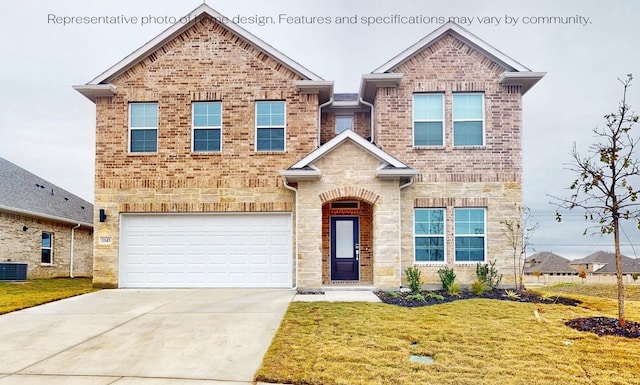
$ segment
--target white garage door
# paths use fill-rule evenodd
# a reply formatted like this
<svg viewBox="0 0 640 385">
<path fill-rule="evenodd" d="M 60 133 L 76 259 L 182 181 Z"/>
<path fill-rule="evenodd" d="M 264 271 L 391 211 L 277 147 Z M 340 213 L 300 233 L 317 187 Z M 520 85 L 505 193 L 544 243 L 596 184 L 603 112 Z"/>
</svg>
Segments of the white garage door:
<svg viewBox="0 0 640 385">
<path fill-rule="evenodd" d="M 119 287 L 166 287 L 267 287 L 292 288 L 292 246 L 291 215 L 287 213 L 273 213 L 255 214 L 170 214 L 166 215 L 140 214 L 123 214 L 121 220 Z"/>
</svg>

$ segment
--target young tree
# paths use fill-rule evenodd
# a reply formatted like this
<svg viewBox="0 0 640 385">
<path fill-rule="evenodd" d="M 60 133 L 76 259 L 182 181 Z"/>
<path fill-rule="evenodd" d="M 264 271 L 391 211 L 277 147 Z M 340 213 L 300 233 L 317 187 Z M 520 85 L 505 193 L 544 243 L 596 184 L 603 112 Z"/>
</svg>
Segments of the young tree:
<svg viewBox="0 0 640 385">
<path fill-rule="evenodd" d="M 513 267 L 515 288 L 519 291 L 523 289 L 524 260 L 526 259 L 526 252 L 530 245 L 530 238 L 537 229 L 540 224 L 531 222 L 531 210 L 527 207 L 522 207 L 518 206 L 520 217 L 510 220 L 500 221 L 504 227 L 508 243 L 513 253 Z"/>
<path fill-rule="evenodd" d="M 576 178 L 569 188 L 572 192 L 571 196 L 565 199 L 553 197 L 559 207 L 556 213 L 556 220 L 561 221 L 560 209 L 583 209 L 586 220 L 596 222 L 599 232 L 603 234 L 613 234 L 614 240 L 618 296 L 618 322 L 621 327 L 626 326 L 624 307 L 624 290 L 620 244 L 620 220 L 635 219 L 640 229 L 640 210 L 637 201 L 640 190 L 633 187 L 632 183 L 636 184 L 640 171 L 640 166 L 635 153 L 639 140 L 630 133 L 633 125 L 638 122 L 638 115 L 632 112 L 627 102 L 627 93 L 632 81 L 632 75 L 628 74 L 625 80 L 619 79 L 623 86 L 623 96 L 616 111 L 604 116 L 606 127 L 593 129 L 597 143 L 590 145 L 587 157 L 580 155 L 574 143 L 571 155 L 573 159 L 566 169 L 576 173 Z"/>
</svg>

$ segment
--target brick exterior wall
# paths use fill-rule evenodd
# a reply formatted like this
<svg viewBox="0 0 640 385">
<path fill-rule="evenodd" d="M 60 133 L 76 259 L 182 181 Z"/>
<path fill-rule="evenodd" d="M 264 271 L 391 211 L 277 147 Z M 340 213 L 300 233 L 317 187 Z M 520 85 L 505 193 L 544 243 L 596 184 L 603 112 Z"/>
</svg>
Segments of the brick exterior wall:
<svg viewBox="0 0 640 385">
<path fill-rule="evenodd" d="M 354 112 L 353 114 L 341 112 L 334 110 L 327 112 L 322 111 L 321 118 L 321 144 L 323 144 L 330 140 L 337 135 L 335 131 L 335 120 L 336 116 L 347 115 L 353 115 L 354 128 L 353 131 L 365 138 L 369 138 L 371 135 L 371 125 L 370 112 Z"/>
<path fill-rule="evenodd" d="M 94 284 L 100 287 L 118 287 L 119 214 L 129 212 L 229 212 L 296 211 L 295 194 L 284 187 L 279 173 L 317 148 L 318 96 L 298 93 L 293 82 L 302 78 L 209 18 L 204 18 L 110 82 L 118 88 L 116 97 L 96 99 L 96 146 Z M 360 201 L 361 234 L 369 227 L 370 255 L 361 262 L 362 282 L 388 288 L 399 287 L 405 267 L 413 266 L 413 211 L 415 207 L 446 207 L 449 236 L 452 232 L 454 207 L 483 207 L 487 209 L 488 260 L 496 260 L 507 281 L 511 265 L 507 241 L 500 221 L 516 217 L 522 200 L 521 89 L 497 84 L 503 68 L 449 34 L 393 70 L 404 75 L 398 88 L 378 88 L 375 100 L 375 144 L 419 172 L 411 186 L 399 191 L 401 181 L 376 178 L 375 171 L 382 163 L 351 142 L 345 142 L 313 164 L 323 171 L 320 180 L 302 180 L 297 184 L 298 286 L 313 289 L 329 282 L 328 247 L 328 202 L 352 198 Z M 450 105 L 453 92 L 483 92 L 485 96 L 485 147 L 453 148 Z M 445 143 L 440 148 L 413 148 L 412 93 L 432 91 L 445 93 Z M 222 152 L 206 155 L 191 152 L 191 103 L 195 101 L 222 101 Z M 261 100 L 282 100 L 286 102 L 286 152 L 255 153 L 255 102 Z M 132 102 L 159 102 L 158 152 L 153 154 L 129 154 L 128 149 L 128 104 Z M 475 265 L 453 264 L 453 237 L 448 236 L 447 264 L 454 267 L 462 284 L 474 280 Z M 322 144 L 334 137 L 336 111 L 328 109 L 321 114 L 320 136 Z M 370 138 L 370 113 L 354 112 L 355 133 Z M 438 282 L 437 271 L 442 265 L 418 264 L 428 282 Z M 98 221 L 97 212 L 104 208 L 109 218 L 103 223 Z M 102 236 L 111 237 L 112 243 L 104 246 L 97 241 Z"/>
<path fill-rule="evenodd" d="M 413 246 L 413 207 L 430 207 L 447 208 L 447 247 L 446 264 L 454 268 L 460 282 L 469 283 L 475 280 L 475 264 L 454 263 L 453 230 L 453 209 L 459 207 L 482 207 L 487 209 L 487 260 L 497 260 L 497 265 L 504 276 L 503 283 L 513 282 L 512 272 L 513 260 L 501 221 L 518 217 L 518 206 L 522 204 L 521 91 L 519 87 L 505 87 L 498 84 L 499 75 L 506 70 L 451 35 L 446 35 L 432 45 L 397 67 L 394 71 L 404 75 L 398 88 L 378 88 L 375 101 L 376 111 L 375 122 L 376 144 L 421 173 L 414 178 L 414 184 L 402 191 L 402 269 L 415 265 L 421 268 L 426 283 L 439 283 L 437 272 L 443 265 L 415 264 Z M 485 101 L 485 147 L 453 148 L 452 107 L 453 92 L 483 92 Z M 417 92 L 441 92 L 445 94 L 444 146 L 433 148 L 417 148 L 413 146 L 413 94 Z"/>
<path fill-rule="evenodd" d="M 27 279 L 42 278 L 70 277 L 71 230 L 72 226 L 51 221 L 20 215 L 0 212 L 0 262 L 10 260 L 18 262 L 27 262 Z M 92 229 L 81 227 L 74 230 L 74 277 L 88 277 L 92 276 L 93 252 L 93 233 Z M 53 234 L 54 241 L 53 248 L 53 264 L 42 265 L 41 258 L 42 232 L 48 232 Z M 23 226 L 29 227 L 23 232 Z"/>
<path fill-rule="evenodd" d="M 95 218 L 97 236 L 112 236 L 111 245 L 95 245 L 94 285 L 104 287 L 116 287 L 118 272 L 118 215 L 123 212 L 208 212 L 293 211 L 294 197 L 292 192 L 283 188 L 279 171 L 287 168 L 315 148 L 317 144 L 318 96 L 299 94 L 294 84 L 300 77 L 209 18 L 202 19 L 154 53 L 112 81 L 118 90 L 116 97 L 97 99 L 96 147 Z M 221 153 L 199 154 L 191 152 L 191 104 L 195 101 L 222 101 L 222 138 Z M 286 104 L 286 152 L 255 152 L 255 102 L 260 100 L 284 100 Z M 158 154 L 128 154 L 128 102 L 158 101 L 159 109 Z M 103 223 L 98 222 L 97 211 L 105 208 L 109 219 Z"/>
</svg>

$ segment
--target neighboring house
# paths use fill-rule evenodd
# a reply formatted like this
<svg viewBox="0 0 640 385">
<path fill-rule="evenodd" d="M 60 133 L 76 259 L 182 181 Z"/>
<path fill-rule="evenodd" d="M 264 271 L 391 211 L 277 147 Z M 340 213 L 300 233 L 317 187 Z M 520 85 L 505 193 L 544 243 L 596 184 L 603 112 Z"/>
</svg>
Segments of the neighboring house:
<svg viewBox="0 0 640 385">
<path fill-rule="evenodd" d="M 93 254 L 93 208 L 92 204 L 0 157 L 0 263 L 11 262 L 20 262 L 27 263 L 27 278 L 76 277 L 88 277 L 92 276 Z"/>
<path fill-rule="evenodd" d="M 616 275 L 616 268 L 615 253 L 600 251 L 598 251 L 583 258 L 572 260 L 570 264 L 572 268 L 579 272 L 584 271 L 585 273 L 599 275 Z M 636 259 L 621 255 L 622 268 L 623 275 L 636 274 L 640 274 L 640 262 Z"/>
<path fill-rule="evenodd" d="M 540 252 L 526 258 L 524 272 L 525 275 L 558 275 L 562 276 L 567 275 L 578 275 L 578 272 L 570 266 L 570 260 L 555 254 L 548 252 Z"/>
<path fill-rule="evenodd" d="M 317 287 L 352 284 L 385 288 L 400 287 L 406 267 L 419 266 L 426 282 L 439 282 L 437 271 L 445 266 L 452 266 L 463 284 L 474 280 L 476 263 L 494 260 L 505 276 L 513 269 L 512 253 L 501 222 L 518 218 L 522 197 L 522 96 L 545 75 L 525 67 L 454 23 L 447 23 L 362 78 L 359 93 L 334 95 L 333 85 L 203 4 L 189 15 L 190 22 L 176 24 L 86 84 L 73 87 L 96 104 L 96 145 L 94 285 L 102 287 Z"/>
</svg>

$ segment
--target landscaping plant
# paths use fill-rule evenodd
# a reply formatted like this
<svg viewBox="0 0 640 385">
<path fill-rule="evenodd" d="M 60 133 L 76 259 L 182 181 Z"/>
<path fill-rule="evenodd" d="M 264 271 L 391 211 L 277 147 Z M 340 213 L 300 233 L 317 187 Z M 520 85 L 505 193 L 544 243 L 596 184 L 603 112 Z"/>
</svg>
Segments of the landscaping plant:
<svg viewBox="0 0 640 385">
<path fill-rule="evenodd" d="M 438 270 L 438 274 L 442 284 L 443 290 L 447 291 L 448 292 L 450 288 L 450 286 L 454 283 L 456 276 L 455 272 L 454 272 L 453 268 L 450 268 L 446 267 Z"/>
<path fill-rule="evenodd" d="M 494 289 L 498 287 L 502 279 L 502 274 L 500 274 L 495 266 L 497 261 L 489 261 L 489 264 L 485 264 L 478 262 L 476 266 L 476 275 L 478 280 L 484 282 L 488 285 L 490 289 Z"/>
<path fill-rule="evenodd" d="M 409 288 L 412 293 L 419 293 L 421 289 L 421 272 L 418 268 L 414 267 L 410 267 L 405 270 L 406 277 L 409 284 Z"/>
</svg>

